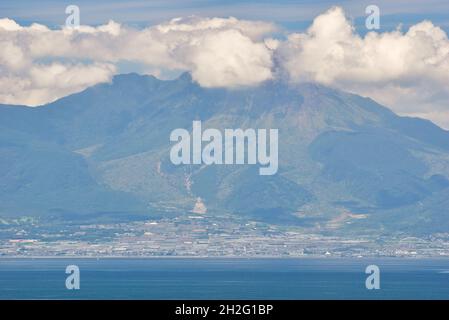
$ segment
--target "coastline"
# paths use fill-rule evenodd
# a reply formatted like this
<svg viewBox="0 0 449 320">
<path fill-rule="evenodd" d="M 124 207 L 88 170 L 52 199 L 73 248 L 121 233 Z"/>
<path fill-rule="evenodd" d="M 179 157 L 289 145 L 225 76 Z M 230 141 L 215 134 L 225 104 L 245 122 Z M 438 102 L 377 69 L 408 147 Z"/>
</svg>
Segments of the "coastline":
<svg viewBox="0 0 449 320">
<path fill-rule="evenodd" d="M 408 257 L 396 256 L 382 256 L 374 257 L 370 256 L 362 257 L 343 257 L 335 256 L 331 257 L 327 256 L 305 256 L 301 257 L 299 256 L 295 257 L 283 256 L 98 256 L 100 257 L 92 256 L 0 256 L 0 260 L 19 260 L 58 259 L 103 260 L 113 259 L 128 260 L 138 260 L 165 259 L 169 260 L 174 259 L 211 260 L 222 260 L 226 259 L 233 260 L 355 260 L 355 261 L 380 259 L 385 260 L 410 260 L 414 261 L 419 260 L 438 260 L 449 261 L 449 257 L 440 256 L 430 257 L 420 257 L 412 256 Z"/>
</svg>

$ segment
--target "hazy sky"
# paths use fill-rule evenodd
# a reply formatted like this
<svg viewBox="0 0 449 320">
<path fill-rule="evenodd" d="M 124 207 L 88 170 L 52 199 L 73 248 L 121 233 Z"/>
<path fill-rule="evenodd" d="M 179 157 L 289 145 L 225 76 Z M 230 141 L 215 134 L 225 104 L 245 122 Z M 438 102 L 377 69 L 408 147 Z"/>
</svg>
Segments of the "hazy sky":
<svg viewBox="0 0 449 320">
<path fill-rule="evenodd" d="M 449 1 L 445 0 L 405 0 L 393 1 L 389 0 L 377 1 L 366 0 L 348 1 L 286 0 L 271 1 L 257 0 L 253 1 L 235 0 L 135 0 L 128 1 L 114 0 L 98 0 L 94 1 L 86 0 L 69 1 L 53 0 L 1 0 L 0 5 L 0 16 L 11 18 L 22 24 L 37 22 L 52 26 L 57 26 L 63 24 L 66 18 L 64 11 L 67 5 L 74 4 L 79 6 L 82 13 L 82 24 L 103 24 L 110 20 L 137 26 L 146 26 L 164 21 L 172 18 L 189 15 L 223 17 L 233 16 L 242 19 L 255 19 L 272 21 L 292 30 L 302 30 L 307 27 L 313 18 L 333 5 L 341 6 L 345 10 L 346 14 L 354 19 L 356 25 L 363 25 L 366 5 L 374 4 L 380 7 L 382 16 L 381 28 L 388 29 L 394 28 L 401 23 L 406 27 L 428 18 L 445 29 L 449 30 Z"/>
</svg>

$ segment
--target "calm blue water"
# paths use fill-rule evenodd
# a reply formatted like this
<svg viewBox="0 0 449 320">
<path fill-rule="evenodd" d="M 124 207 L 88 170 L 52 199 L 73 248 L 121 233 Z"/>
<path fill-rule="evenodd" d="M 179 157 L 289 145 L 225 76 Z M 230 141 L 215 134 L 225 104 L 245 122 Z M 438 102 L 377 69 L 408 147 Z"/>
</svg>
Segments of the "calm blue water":
<svg viewBox="0 0 449 320">
<path fill-rule="evenodd" d="M 354 260 L 330 259 L 191 259 L 172 258 L 164 259 L 0 259 L 0 299 L 178 299 L 449 299 L 449 260 L 360 259 Z M 377 264 L 381 270 L 381 290 L 366 290 L 365 285 L 365 267 L 370 264 Z M 65 267 L 70 264 L 78 265 L 81 271 L 81 289 L 68 291 L 65 287 Z"/>
</svg>

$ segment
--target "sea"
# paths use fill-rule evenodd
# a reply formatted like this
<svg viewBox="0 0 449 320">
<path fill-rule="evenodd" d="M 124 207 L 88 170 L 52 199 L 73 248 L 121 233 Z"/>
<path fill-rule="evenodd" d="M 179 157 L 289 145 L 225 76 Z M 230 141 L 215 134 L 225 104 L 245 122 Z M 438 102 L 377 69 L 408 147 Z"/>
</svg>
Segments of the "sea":
<svg viewBox="0 0 449 320">
<path fill-rule="evenodd" d="M 449 259 L 413 259 L 393 258 L 371 259 L 342 259 L 324 258 L 320 259 L 238 258 L 97 258 L 4 258 L 0 259 L 0 299 L 170 299 L 194 300 L 199 299 L 289 299 L 449 299 Z M 66 285 L 66 267 L 70 265 L 76 265 L 79 269 L 80 290 L 67 290 Z M 367 289 L 365 283 L 368 276 L 365 272 L 368 265 L 375 265 L 379 267 L 379 289 Z"/>
</svg>

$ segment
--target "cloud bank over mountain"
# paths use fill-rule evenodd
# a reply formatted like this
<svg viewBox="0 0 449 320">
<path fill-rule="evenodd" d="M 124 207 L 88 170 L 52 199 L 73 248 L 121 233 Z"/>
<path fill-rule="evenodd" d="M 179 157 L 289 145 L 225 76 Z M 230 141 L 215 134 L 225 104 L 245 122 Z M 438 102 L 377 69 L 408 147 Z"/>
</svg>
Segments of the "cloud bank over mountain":
<svg viewBox="0 0 449 320">
<path fill-rule="evenodd" d="M 384 33 L 370 32 L 364 37 L 359 36 L 340 8 L 334 8 L 317 17 L 306 33 L 291 34 L 278 50 L 280 62 L 292 81 L 312 81 L 327 85 L 335 86 L 342 89 L 371 97 L 391 107 L 398 113 L 425 116 L 449 127 L 449 46 L 449 40 L 444 31 L 429 21 L 424 21 L 411 27 L 405 34 L 399 30 Z M 446 118 L 443 123 L 440 115 Z"/>
<path fill-rule="evenodd" d="M 316 82 L 371 97 L 389 106 L 396 112 L 428 118 L 449 129 L 449 39 L 442 29 L 427 21 L 414 25 L 408 31 L 397 30 L 383 33 L 369 32 L 363 37 L 359 35 L 341 8 L 335 7 L 315 18 L 311 26 L 304 33 L 287 33 L 269 22 L 240 20 L 235 18 L 178 18 L 165 23 L 142 29 L 137 29 L 111 21 L 107 24 L 95 27 L 83 26 L 75 30 L 64 27 L 54 30 L 39 24 L 24 27 L 9 19 L 0 19 L 0 103 L 39 105 L 83 89 L 96 83 L 108 81 L 118 72 L 121 63 L 134 63 L 142 67 L 142 73 L 163 74 L 167 71 L 174 72 L 189 71 L 195 81 L 204 87 L 237 87 L 257 85 L 266 80 L 279 78 L 293 82 Z"/>
</svg>

